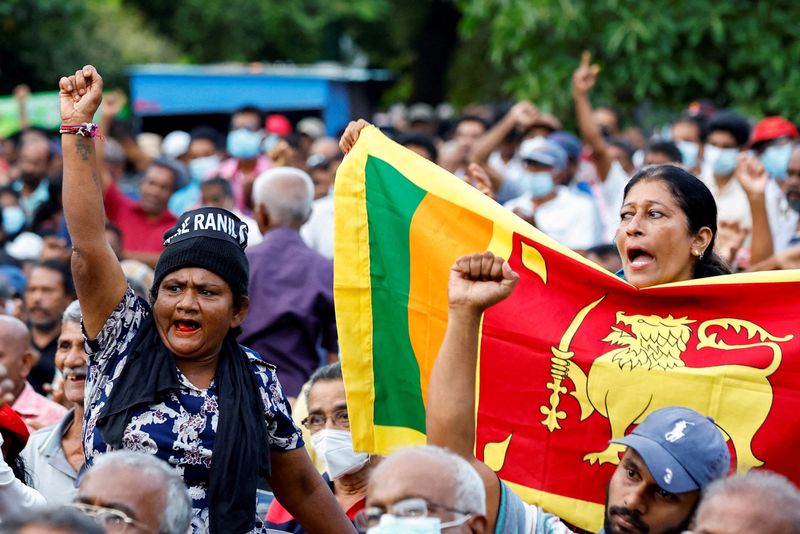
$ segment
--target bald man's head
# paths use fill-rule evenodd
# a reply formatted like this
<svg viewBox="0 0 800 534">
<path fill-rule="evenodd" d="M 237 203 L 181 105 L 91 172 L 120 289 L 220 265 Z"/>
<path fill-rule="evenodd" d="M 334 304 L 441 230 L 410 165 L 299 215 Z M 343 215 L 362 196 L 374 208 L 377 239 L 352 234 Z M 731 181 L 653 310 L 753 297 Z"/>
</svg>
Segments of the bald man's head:
<svg viewBox="0 0 800 534">
<path fill-rule="evenodd" d="M 21 393 L 31 369 L 36 362 L 35 354 L 32 347 L 30 333 L 27 327 L 21 320 L 3 314 L 0 318 L 0 364 L 5 369 L 6 379 L 10 380 L 13 384 L 12 392 L 15 398 Z"/>
<path fill-rule="evenodd" d="M 444 524 L 469 515 L 469 520 L 458 525 L 447 532 L 462 532 L 481 533 L 486 532 L 486 498 L 483 484 L 477 472 L 466 460 L 445 449 L 432 446 L 400 449 L 382 461 L 372 473 L 367 490 L 367 506 L 389 512 L 397 503 L 413 499 L 421 499 L 428 503 L 431 515 L 437 515 Z"/>
<path fill-rule="evenodd" d="M 305 172 L 299 169 L 291 167 L 277 167 L 263 173 L 256 179 L 253 188 L 253 199 L 256 212 L 256 217 L 262 230 L 280 227 L 298 229 L 303 225 L 310 215 L 314 196 L 314 187 L 310 176 Z"/>
</svg>

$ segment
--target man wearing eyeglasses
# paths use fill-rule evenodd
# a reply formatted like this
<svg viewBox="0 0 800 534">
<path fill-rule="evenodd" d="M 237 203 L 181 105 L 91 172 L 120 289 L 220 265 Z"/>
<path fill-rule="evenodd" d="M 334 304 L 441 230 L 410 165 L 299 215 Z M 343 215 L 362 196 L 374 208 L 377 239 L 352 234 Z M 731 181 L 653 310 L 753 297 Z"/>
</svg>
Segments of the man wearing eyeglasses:
<svg viewBox="0 0 800 534">
<path fill-rule="evenodd" d="M 105 529 L 107 534 L 130 533 L 153 534 L 186 534 L 190 525 L 192 514 L 191 503 L 183 480 L 172 467 L 150 454 L 127 451 L 110 452 L 99 457 L 81 481 L 74 507 L 95 518 Z"/>
<path fill-rule="evenodd" d="M 311 444 L 324 469 L 323 477 L 343 511 L 352 521 L 364 507 L 367 484 L 374 467 L 377 463 L 378 457 L 353 451 L 352 441 L 341 366 L 338 362 L 319 368 L 311 377 L 308 382 L 305 399 L 309 414 L 301 423 L 309 431 Z M 278 501 L 274 500 L 269 508 L 266 519 L 266 527 L 296 534 L 305 534 L 306 530 L 299 523 Z"/>
<path fill-rule="evenodd" d="M 406 533 L 410 532 L 429 534 L 441 532 L 486 534 L 490 532 L 486 519 L 485 491 L 479 475 L 467 461 L 457 455 L 439 447 L 426 446 L 399 450 L 385 459 L 373 472 L 367 491 L 367 507 L 356 516 L 356 528 L 371 534 Z"/>
</svg>

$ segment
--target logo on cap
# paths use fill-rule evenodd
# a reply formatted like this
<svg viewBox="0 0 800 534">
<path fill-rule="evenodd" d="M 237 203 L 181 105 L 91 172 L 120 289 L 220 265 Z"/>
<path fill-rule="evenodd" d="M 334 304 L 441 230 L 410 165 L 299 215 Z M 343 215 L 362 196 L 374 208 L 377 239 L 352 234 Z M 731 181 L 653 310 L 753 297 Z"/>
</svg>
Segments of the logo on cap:
<svg viewBox="0 0 800 534">
<path fill-rule="evenodd" d="M 670 442 L 673 443 L 681 439 L 685 436 L 685 431 L 688 425 L 694 425 L 694 423 L 690 423 L 684 420 L 682 420 L 677 422 L 671 430 L 664 435 L 665 439 Z"/>
<path fill-rule="evenodd" d="M 183 213 L 178 223 L 164 234 L 163 245 L 166 247 L 173 243 L 194 237 L 208 237 L 225 240 L 235 243 L 242 251 L 247 246 L 248 238 L 248 227 L 235 214 L 220 208 L 202 208 Z"/>
</svg>

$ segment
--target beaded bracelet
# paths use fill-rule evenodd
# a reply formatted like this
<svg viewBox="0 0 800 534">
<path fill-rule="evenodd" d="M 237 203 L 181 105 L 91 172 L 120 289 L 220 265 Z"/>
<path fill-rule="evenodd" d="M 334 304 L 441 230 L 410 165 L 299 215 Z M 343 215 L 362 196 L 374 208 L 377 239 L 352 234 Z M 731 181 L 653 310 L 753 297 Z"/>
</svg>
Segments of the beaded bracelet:
<svg viewBox="0 0 800 534">
<path fill-rule="evenodd" d="M 93 138 L 100 135 L 99 128 L 96 123 L 84 123 L 77 125 L 73 125 L 61 124 L 59 131 L 60 134 L 72 134 L 80 136 Z"/>
</svg>

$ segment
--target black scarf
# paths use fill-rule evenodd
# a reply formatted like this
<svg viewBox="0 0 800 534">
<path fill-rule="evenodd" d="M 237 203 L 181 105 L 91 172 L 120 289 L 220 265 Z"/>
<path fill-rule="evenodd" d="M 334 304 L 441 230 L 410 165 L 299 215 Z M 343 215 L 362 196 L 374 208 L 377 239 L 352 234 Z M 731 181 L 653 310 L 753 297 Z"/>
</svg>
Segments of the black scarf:
<svg viewBox="0 0 800 534">
<path fill-rule="evenodd" d="M 219 402 L 219 417 L 213 448 L 208 490 L 211 534 L 250 532 L 254 528 L 256 515 L 256 490 L 259 477 L 270 478 L 269 446 L 267 430 L 264 420 L 265 409 L 258 384 L 246 354 L 237 343 L 234 335 L 231 331 L 225 338 L 220 353 L 215 377 Z M 143 406 L 155 404 L 180 387 L 174 357 L 159 338 L 152 316 L 147 316 L 133 341 L 125 367 L 100 415 L 96 426 L 107 445 L 121 450 L 124 431 L 135 410 Z"/>
</svg>

